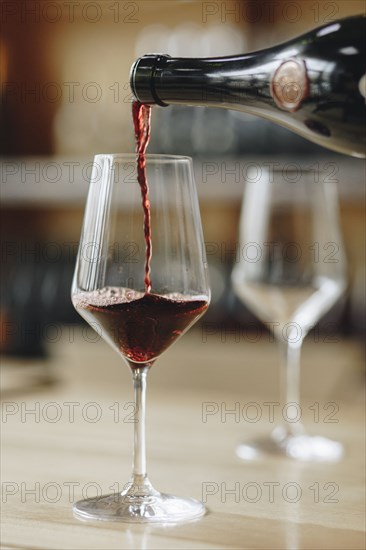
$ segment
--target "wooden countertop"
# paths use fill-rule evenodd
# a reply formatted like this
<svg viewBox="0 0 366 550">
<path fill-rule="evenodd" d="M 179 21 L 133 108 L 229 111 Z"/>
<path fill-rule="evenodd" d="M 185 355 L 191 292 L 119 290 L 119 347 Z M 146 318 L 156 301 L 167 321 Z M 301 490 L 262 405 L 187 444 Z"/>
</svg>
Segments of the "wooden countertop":
<svg viewBox="0 0 366 550">
<path fill-rule="evenodd" d="M 310 336 L 304 346 L 303 365 L 303 417 L 309 432 L 327 435 L 344 443 L 346 452 L 344 460 L 337 464 L 307 464 L 280 457 L 259 461 L 243 462 L 235 456 L 235 446 L 241 441 L 266 433 L 272 428 L 266 403 L 278 400 L 276 345 L 264 337 L 255 343 L 249 341 L 249 335 L 237 342 L 234 335 L 206 334 L 196 330 L 188 334 L 163 356 L 149 375 L 147 432 L 149 477 L 160 491 L 207 500 L 208 514 L 200 521 L 172 526 L 157 526 L 99 522 L 83 523 L 73 518 L 72 503 L 86 493 L 92 497 L 100 490 L 105 493 L 122 486 L 129 480 L 132 455 L 132 430 L 131 417 L 132 385 L 128 369 L 104 342 L 92 343 L 93 334 L 74 327 L 60 327 L 49 346 L 50 356 L 45 362 L 28 362 L 5 358 L 2 362 L 2 519 L 1 536 L 3 549 L 227 549 L 360 549 L 365 547 L 365 474 L 364 377 L 361 345 L 353 341 L 318 342 Z M 55 383 L 40 385 L 38 375 L 49 377 Z M 229 412 L 239 407 L 239 418 Z M 256 422 L 251 421 L 258 411 L 262 414 Z"/>
</svg>

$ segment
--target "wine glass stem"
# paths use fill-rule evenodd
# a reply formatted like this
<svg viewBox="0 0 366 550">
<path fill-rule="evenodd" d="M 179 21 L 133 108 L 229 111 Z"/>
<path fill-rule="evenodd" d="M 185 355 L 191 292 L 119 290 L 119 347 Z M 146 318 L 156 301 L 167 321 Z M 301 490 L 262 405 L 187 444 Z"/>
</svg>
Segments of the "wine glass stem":
<svg viewBox="0 0 366 550">
<path fill-rule="evenodd" d="M 146 477 L 146 450 L 145 427 L 146 399 L 146 390 L 147 374 L 149 369 L 149 365 L 132 369 L 134 389 L 135 405 L 134 436 L 133 479 L 141 479 Z"/>
<path fill-rule="evenodd" d="M 302 342 L 298 342 L 294 345 L 281 339 L 279 343 L 281 356 L 281 368 L 282 372 L 281 381 L 281 396 L 282 416 L 285 422 L 287 430 L 289 434 L 298 434 L 304 431 L 301 420 L 300 389 L 300 364 L 301 348 Z"/>
</svg>

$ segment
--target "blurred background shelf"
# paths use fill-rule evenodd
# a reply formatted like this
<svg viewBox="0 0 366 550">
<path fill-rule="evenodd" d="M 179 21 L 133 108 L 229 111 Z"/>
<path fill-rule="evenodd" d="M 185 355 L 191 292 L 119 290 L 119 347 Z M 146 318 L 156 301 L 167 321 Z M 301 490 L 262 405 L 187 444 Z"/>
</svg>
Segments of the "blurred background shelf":
<svg viewBox="0 0 366 550">
<path fill-rule="evenodd" d="M 1 255 L 3 270 L 3 280 L 1 296 L 1 317 L 3 325 L 1 349 L 9 353 L 32 354 L 43 353 L 42 327 L 50 323 L 81 322 L 71 304 L 69 293 L 78 245 L 93 156 L 56 156 L 37 157 L 6 157 L 1 162 L 1 222 L 2 232 Z M 230 273 L 239 256 L 237 250 L 239 217 L 244 184 L 250 168 L 262 170 L 265 166 L 295 167 L 299 170 L 310 167 L 325 169 L 329 181 L 339 187 L 341 223 L 348 261 L 349 288 L 347 293 L 319 324 L 324 330 L 331 325 L 339 333 L 361 337 L 365 329 L 365 164 L 363 160 L 351 159 L 340 155 L 320 156 L 230 156 L 218 155 L 195 158 L 194 169 L 197 183 L 212 290 L 212 304 L 204 319 L 227 326 L 261 326 L 256 318 L 234 297 L 230 282 Z M 28 334 L 27 338 L 20 336 L 21 329 Z"/>
<path fill-rule="evenodd" d="M 356 206 L 365 200 L 366 192 L 365 171 L 366 165 L 364 159 L 349 158 L 344 155 L 330 154 L 328 150 L 319 155 L 285 155 L 282 150 L 281 154 L 253 154 L 229 155 L 221 153 L 194 156 L 194 169 L 199 197 L 202 201 L 201 206 L 224 202 L 233 206 L 240 204 L 246 179 L 258 177 L 259 170 L 272 170 L 276 168 L 282 170 L 285 177 L 292 178 L 295 184 L 302 170 L 310 169 L 314 175 L 314 183 L 320 170 L 326 174 L 326 180 L 337 186 L 341 202 Z M 50 156 L 6 157 L 0 158 L 0 194 L 3 208 L 38 208 L 59 207 L 84 208 L 90 179 L 94 154 L 88 156 L 56 155 Z M 290 174 L 291 170 L 295 170 L 295 174 Z M 131 162 L 131 169 L 135 168 Z"/>
</svg>

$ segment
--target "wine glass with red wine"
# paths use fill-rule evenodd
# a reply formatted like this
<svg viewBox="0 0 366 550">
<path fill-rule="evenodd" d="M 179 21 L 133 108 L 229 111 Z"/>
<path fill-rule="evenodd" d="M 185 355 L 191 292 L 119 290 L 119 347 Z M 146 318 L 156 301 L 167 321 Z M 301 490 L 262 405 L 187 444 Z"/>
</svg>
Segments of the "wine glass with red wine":
<svg viewBox="0 0 366 550">
<path fill-rule="evenodd" d="M 112 346 L 130 368 L 133 379 L 137 416 L 134 426 L 134 452 L 132 477 L 123 492 L 79 501 L 74 506 L 74 514 L 81 519 L 172 523 L 198 518 L 206 512 L 203 504 L 197 500 L 161 493 L 153 487 L 147 476 L 145 445 L 145 397 L 147 373 L 157 359 L 203 315 L 209 305 L 210 295 L 198 202 L 191 159 L 187 157 L 160 155 L 146 155 L 137 171 L 136 155 L 117 155 L 107 154 L 95 156 L 72 290 L 72 301 L 79 314 Z M 141 172 L 145 175 L 145 186 L 139 185 Z"/>
<path fill-rule="evenodd" d="M 338 217 L 338 207 L 336 183 L 324 172 L 304 169 L 295 166 L 295 170 L 253 170 L 248 176 L 243 201 L 240 225 L 240 258 L 233 269 L 232 280 L 235 293 L 266 325 L 277 341 L 280 354 L 281 373 L 279 413 L 275 429 L 267 436 L 252 442 L 243 442 L 237 449 L 237 455 L 243 459 L 255 459 L 267 454 L 282 454 L 294 459 L 313 462 L 338 461 L 343 455 L 342 444 L 321 435 L 308 434 L 302 422 L 302 411 L 300 399 L 300 355 L 303 342 L 308 333 L 339 299 L 346 287 L 346 265 Z"/>
</svg>

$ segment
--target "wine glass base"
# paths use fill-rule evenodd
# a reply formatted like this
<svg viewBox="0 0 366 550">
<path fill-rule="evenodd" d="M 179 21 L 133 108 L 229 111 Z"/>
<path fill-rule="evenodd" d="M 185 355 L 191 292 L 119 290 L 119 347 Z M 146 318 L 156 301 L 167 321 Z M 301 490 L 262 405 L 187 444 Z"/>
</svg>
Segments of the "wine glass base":
<svg viewBox="0 0 366 550">
<path fill-rule="evenodd" d="M 154 496 L 134 497 L 127 496 L 121 493 L 117 493 L 79 501 L 74 504 L 73 511 L 75 517 L 84 521 L 95 520 L 122 522 L 147 523 L 174 523 L 191 521 L 202 517 L 206 512 L 204 505 L 199 501 L 193 499 L 177 497 L 172 495 L 161 493 L 155 494 Z"/>
<path fill-rule="evenodd" d="M 336 441 L 320 436 L 313 436 L 305 434 L 292 435 L 285 432 L 285 430 L 278 427 L 267 437 L 251 442 L 241 444 L 237 447 L 236 452 L 237 456 L 244 460 L 255 460 L 262 459 L 271 455 L 284 455 L 295 460 L 307 462 L 337 462 L 342 459 L 344 452 L 343 445 Z"/>
</svg>

